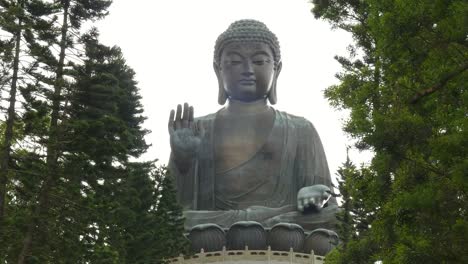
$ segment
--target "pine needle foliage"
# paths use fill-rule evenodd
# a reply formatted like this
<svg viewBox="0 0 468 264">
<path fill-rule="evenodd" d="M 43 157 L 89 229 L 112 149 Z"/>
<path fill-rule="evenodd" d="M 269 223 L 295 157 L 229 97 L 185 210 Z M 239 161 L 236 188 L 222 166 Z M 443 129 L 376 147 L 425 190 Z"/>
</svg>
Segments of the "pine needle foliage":
<svg viewBox="0 0 468 264">
<path fill-rule="evenodd" d="M 336 56 L 343 69 L 336 75 L 340 83 L 326 89 L 325 95 L 335 108 L 350 110 L 350 116 L 344 125 L 344 130 L 357 141 L 356 148 L 372 150 L 375 154 L 370 166 L 358 170 L 357 175 L 344 179 L 349 188 L 358 192 L 353 195 L 363 198 L 360 208 L 373 217 L 367 232 L 361 232 L 347 243 L 346 247 L 336 253 L 330 263 L 372 263 L 380 259 L 384 263 L 468 263 L 468 232 L 467 197 L 468 145 L 467 118 L 468 108 L 467 73 L 468 64 L 467 21 L 468 3 L 462 0 L 431 0 L 411 1 L 389 0 L 314 0 L 313 15 L 328 22 L 334 27 L 342 29 L 352 34 L 355 43 L 349 47 L 349 56 Z"/>
</svg>

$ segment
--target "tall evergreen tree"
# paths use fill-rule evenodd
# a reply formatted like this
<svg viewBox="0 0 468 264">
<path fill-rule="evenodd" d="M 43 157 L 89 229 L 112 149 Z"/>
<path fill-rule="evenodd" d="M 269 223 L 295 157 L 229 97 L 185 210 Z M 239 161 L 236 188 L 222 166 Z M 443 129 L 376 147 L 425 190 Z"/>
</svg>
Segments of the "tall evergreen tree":
<svg viewBox="0 0 468 264">
<path fill-rule="evenodd" d="M 0 161 L 0 222 L 4 217 L 6 201 L 6 186 L 8 182 L 8 175 L 12 173 L 9 169 L 11 162 L 14 140 L 14 125 L 20 115 L 17 104 L 18 100 L 18 92 L 30 83 L 30 73 L 37 68 L 37 61 L 31 55 L 30 51 L 26 45 L 24 45 L 27 30 L 31 31 L 35 24 L 39 23 L 49 12 L 48 4 L 38 1 L 31 2 L 23 0 L 8 0 L 0 1 L 0 7 L 2 11 L 0 14 L 0 32 L 2 32 L 0 39 L 0 51 L 2 58 L 2 77 L 0 81 L 3 95 L 4 88 L 8 87 L 7 96 L 8 100 L 7 104 L 5 127 L 3 139 L 1 144 Z"/>
<path fill-rule="evenodd" d="M 158 194 L 155 188 L 155 181 L 151 175 L 155 167 L 149 163 L 137 163 L 128 161 L 130 157 L 137 157 L 148 149 L 143 137 L 148 132 L 141 127 L 144 120 L 138 89 L 135 82 L 133 70 L 127 66 L 119 48 L 105 46 L 97 42 L 97 32 L 93 30 L 83 38 L 86 45 L 87 58 L 84 65 L 75 67 L 76 87 L 70 97 L 71 107 L 69 121 L 64 125 L 67 130 L 66 141 L 70 142 L 67 146 L 65 156 L 70 162 L 66 164 L 66 168 L 81 172 L 73 174 L 78 176 L 81 184 L 86 184 L 85 188 L 81 187 L 79 192 L 86 194 L 81 199 L 92 208 L 85 222 L 94 223 L 85 233 L 93 234 L 87 241 L 92 247 L 87 253 L 89 260 L 100 262 L 110 258 L 122 262 L 129 258 L 129 263 L 139 262 L 140 258 L 148 260 L 151 255 L 150 251 L 156 249 L 155 236 L 157 225 L 155 219 L 156 202 Z M 81 194 L 77 193 L 76 199 L 80 199 Z"/>
<path fill-rule="evenodd" d="M 80 28 L 82 23 L 87 20 L 101 18 L 107 14 L 106 10 L 112 1 L 102 0 L 93 1 L 81 0 L 74 1 L 68 0 L 62 0 L 58 1 L 54 1 L 58 13 L 62 18 L 60 26 L 60 34 L 56 40 L 54 34 L 41 34 L 37 35 L 39 41 L 45 41 L 46 45 L 42 45 L 31 36 L 29 39 L 34 47 L 39 51 L 39 56 L 46 59 L 42 62 L 46 65 L 42 70 L 50 70 L 54 78 L 45 77 L 43 73 L 36 73 L 45 80 L 45 85 L 50 87 L 52 91 L 45 93 L 46 97 L 50 100 L 50 122 L 47 129 L 46 152 L 46 166 L 45 177 L 42 182 L 37 198 L 38 202 L 33 207 L 31 216 L 32 216 L 23 240 L 23 247 L 18 257 L 18 263 L 24 263 L 27 255 L 30 254 L 35 232 L 42 229 L 49 223 L 38 221 L 41 219 L 46 219 L 49 212 L 50 202 L 50 195 L 63 172 L 58 162 L 62 152 L 62 143 L 60 139 L 61 131 L 59 120 L 65 116 L 62 110 L 63 96 L 64 88 L 70 85 L 65 78 L 65 72 L 67 50 L 73 47 L 76 39 L 77 32 Z M 58 48 L 58 58 L 53 55 L 49 48 L 54 48 L 55 43 Z M 52 26 L 49 30 L 53 30 Z M 49 56 L 42 56 L 45 54 Z"/>
<path fill-rule="evenodd" d="M 336 108 L 350 109 L 350 117 L 345 125 L 345 131 L 357 140 L 357 148 L 374 150 L 375 155 L 369 168 L 365 168 L 369 173 L 363 174 L 367 188 L 360 192 L 364 205 L 374 203 L 375 219 L 371 222 L 369 231 L 359 235 L 351 247 L 339 255 L 340 261 L 350 263 L 371 263 L 376 260 L 381 260 L 385 263 L 468 263 L 466 251 L 468 247 L 468 218 L 466 212 L 468 184 L 466 177 L 468 166 L 466 161 L 468 140 L 466 123 L 467 103 L 467 67 L 468 47 L 466 37 L 468 4 L 461 0 L 439 1 L 395 1 L 371 0 L 359 1 L 337 0 L 316 0 L 313 11 L 316 17 L 327 20 L 334 26 L 350 32 L 355 40 L 349 57 L 337 57 L 344 70 L 338 74 L 340 83 L 327 89 L 325 95 Z M 358 190 L 358 183 L 350 182 L 354 190 Z"/>
<path fill-rule="evenodd" d="M 346 162 L 337 170 L 338 182 L 338 189 L 342 202 L 341 206 L 342 210 L 337 214 L 338 224 L 337 230 L 341 241 L 341 245 L 345 248 L 348 243 L 351 239 L 355 237 L 356 231 L 354 227 L 355 222 L 352 214 L 353 198 L 350 193 L 349 186 L 348 181 L 349 183 L 351 177 L 355 177 L 355 173 L 356 169 L 354 165 L 349 158 L 349 153 L 348 153 Z"/>
<path fill-rule="evenodd" d="M 177 203 L 176 193 L 172 177 L 164 170 L 159 170 L 156 175 L 161 183 L 161 192 L 158 206 L 157 215 L 160 226 L 158 229 L 158 233 L 160 244 L 158 247 L 158 260 L 162 261 L 171 257 L 175 257 L 181 254 L 188 254 L 188 241 L 184 235 L 184 220 L 181 206 Z"/>
<path fill-rule="evenodd" d="M 100 45 L 96 29 L 84 34 L 78 32 L 83 21 L 103 18 L 111 1 L 97 0 L 10 1 L 0 0 L 1 7 L 13 8 L 11 12 L 0 14 L 0 26 L 11 34 L 0 42 L 1 64 L 4 75 L 0 81 L 11 88 L 16 50 L 20 51 L 19 57 L 26 57 L 27 61 L 19 63 L 17 89 L 13 120 L 0 123 L 2 148 L 10 143 L 6 170 L 10 173 L 3 183 L 9 214 L 1 228 L 5 230 L 0 241 L 0 263 L 148 263 L 162 260 L 182 252 L 186 245 L 181 209 L 177 204 L 167 171 L 155 166 L 153 162 L 133 162 L 148 148 L 143 137 L 149 132 L 142 128 L 144 118 L 134 71 L 127 65 L 119 48 Z M 22 31 L 20 36 L 21 48 L 15 50 L 16 45 L 18 28 Z M 13 124 L 12 135 L 6 138 L 8 123 Z M 17 27 L 20 15 L 24 19 L 22 27 Z"/>
<path fill-rule="evenodd" d="M 21 14 L 23 7 L 21 2 L 17 2 L 16 5 L 7 2 L 5 3 L 0 3 L 5 12 L 2 12 L 3 28 L 7 28 L 10 29 L 13 36 L 12 43 L 14 47 L 8 47 L 8 41 L 2 43 L 2 55 L 7 58 L 11 56 L 13 57 L 12 66 L 13 70 L 10 83 L 9 101 L 7 115 L 6 125 L 2 145 L 1 143 L 0 166 L 0 225 L 2 225 L 4 215 L 6 195 L 7 176 L 9 169 L 9 165 L 11 153 L 11 147 L 13 140 L 13 127 L 15 119 L 15 112 L 16 98 L 18 79 L 21 38 L 23 22 L 23 18 Z M 7 54 L 10 50 L 13 54 Z M 5 74 L 9 74 L 8 70 Z M 5 60 L 4 63 L 9 61 Z"/>
<path fill-rule="evenodd" d="M 379 205 L 373 200 L 368 198 L 375 189 L 372 185 L 372 181 L 375 176 L 368 168 L 363 167 L 359 169 L 353 164 L 347 155 L 347 161 L 337 170 L 338 182 L 338 189 L 342 199 L 341 210 L 337 215 L 338 222 L 337 231 L 340 237 L 341 243 L 334 251 L 327 255 L 327 262 L 344 264 L 347 263 L 372 263 L 369 259 L 369 253 L 376 249 L 376 245 L 368 237 L 368 233 L 375 215 L 376 209 Z"/>
<path fill-rule="evenodd" d="M 25 135 L 22 130 L 25 125 L 25 109 L 21 106 L 24 101 L 23 92 L 26 87 L 35 83 L 31 74 L 38 66 L 38 61 L 32 55 L 32 50 L 25 44 L 28 32 L 33 32 L 38 24 L 42 23 L 44 18 L 51 13 L 50 5 L 41 1 L 5 0 L 0 2 L 0 48 L 2 77 L 0 78 L 2 98 L 7 98 L 7 103 L 2 102 L 0 106 L 6 106 L 4 129 L 2 133 L 0 145 L 0 235 L 5 243 L 0 243 L 0 261 L 8 255 L 6 250 L 20 238 L 18 224 L 25 218 L 23 194 L 28 195 L 28 187 L 23 188 L 20 175 L 26 173 L 34 173 L 31 171 L 24 171 L 17 166 L 19 159 L 28 159 L 31 147 L 26 143 Z"/>
</svg>

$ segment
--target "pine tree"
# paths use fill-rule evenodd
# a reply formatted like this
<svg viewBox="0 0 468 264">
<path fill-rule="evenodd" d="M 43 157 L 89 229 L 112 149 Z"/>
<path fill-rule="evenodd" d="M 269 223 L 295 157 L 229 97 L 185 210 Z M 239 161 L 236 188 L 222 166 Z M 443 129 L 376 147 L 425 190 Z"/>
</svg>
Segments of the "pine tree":
<svg viewBox="0 0 468 264">
<path fill-rule="evenodd" d="M 137 157 L 148 149 L 143 136 L 148 132 L 141 127 L 144 120 L 138 89 L 134 80 L 134 71 L 127 66 L 119 48 L 104 46 L 97 41 L 97 32 L 93 30 L 84 38 L 87 58 L 84 65 L 75 67 L 76 79 L 76 87 L 70 97 L 71 104 L 70 119 L 65 126 L 67 130 L 68 152 L 74 155 L 65 155 L 70 161 L 65 167 L 82 172 L 73 174 L 87 176 L 79 179 L 89 187 L 79 190 L 87 195 L 81 198 L 91 209 L 85 221 L 94 224 L 84 232 L 91 235 L 86 242 L 92 248 L 86 252 L 88 262 L 110 262 L 147 263 L 151 261 L 158 246 L 156 234 L 158 227 L 155 216 L 158 193 L 155 180 L 152 174 L 155 169 L 153 163 L 141 163 L 129 162 L 129 157 Z M 74 199 L 80 199 L 79 195 Z"/>
<path fill-rule="evenodd" d="M 349 154 L 348 153 L 346 162 L 337 170 L 338 182 L 338 189 L 342 202 L 341 206 L 342 210 L 337 214 L 337 218 L 339 222 L 338 227 L 338 233 L 341 241 L 341 245 L 346 249 L 346 245 L 351 239 L 355 237 L 356 230 L 354 227 L 355 222 L 352 214 L 353 198 L 350 196 L 349 185 L 350 178 L 355 176 L 356 169 L 354 165 L 349 158 Z"/>
<path fill-rule="evenodd" d="M 13 129 L 15 118 L 15 111 L 17 87 L 18 83 L 20 48 L 23 22 L 23 18 L 21 14 L 23 7 L 22 3 L 18 2 L 15 6 L 11 3 L 1 3 L 1 5 L 6 11 L 2 14 L 3 22 L 3 28 L 8 27 L 13 35 L 12 43 L 14 47 L 8 47 L 8 41 L 2 43 L 3 49 L 2 55 L 6 57 L 13 56 L 12 66 L 13 70 L 10 83 L 11 83 L 9 95 L 9 103 L 5 130 L 2 145 L 1 143 L 0 164 L 0 225 L 2 225 L 4 215 L 6 200 L 6 187 L 8 179 L 9 166 L 11 153 L 11 146 L 13 142 Z M 16 21 L 12 23 L 4 23 L 12 18 Z M 13 54 L 7 54 L 9 49 Z"/>
<path fill-rule="evenodd" d="M 24 211 L 25 201 L 21 198 L 28 194 L 28 185 L 24 186 L 22 179 L 24 174 L 30 174 L 36 171 L 24 171 L 18 164 L 20 160 L 29 159 L 31 146 L 26 143 L 25 135 L 23 128 L 28 124 L 25 115 L 23 91 L 34 82 L 32 73 L 38 66 L 37 60 L 32 56 L 32 52 L 26 41 L 28 33 L 36 30 L 36 25 L 42 23 L 44 17 L 50 14 L 50 5 L 37 0 L 33 2 L 21 0 L 11 1 L 0 1 L 0 48 L 2 77 L 0 81 L 2 98 L 7 98 L 7 102 L 0 105 L 6 107 L 5 115 L 6 119 L 2 133 L 0 147 L 0 235 L 2 239 L 0 246 L 0 261 L 9 257 L 7 249 L 17 242 L 21 234 L 19 224 L 27 217 Z"/>
<path fill-rule="evenodd" d="M 369 183 L 376 177 L 368 169 L 363 167 L 358 169 L 352 162 L 347 154 L 347 159 L 337 171 L 338 181 L 338 189 L 342 199 L 341 210 L 337 215 L 338 222 L 337 231 L 339 235 L 341 243 L 334 251 L 327 255 L 327 263 L 338 263 L 342 264 L 353 263 L 375 263 L 367 255 L 375 249 L 375 245 L 369 236 L 370 228 L 370 223 L 373 221 L 377 205 L 373 200 L 368 198 L 374 188 Z"/>
<path fill-rule="evenodd" d="M 0 263 L 150 263 L 183 253 L 186 245 L 181 209 L 176 202 L 173 188 L 166 170 L 155 166 L 153 162 L 133 162 L 149 148 L 143 137 L 149 132 L 142 127 L 145 118 L 134 72 L 126 63 L 119 47 L 108 47 L 99 43 L 97 30 L 93 29 L 83 35 L 79 30 L 85 20 L 103 18 L 111 1 L 64 0 L 58 1 L 0 1 L 1 7 L 14 6 L 16 12 L 0 14 L 0 24 L 3 29 L 19 21 L 17 14 L 21 14 L 25 24 L 21 28 L 21 40 L 20 57 L 28 57 L 27 62 L 18 71 L 18 79 L 12 136 L 5 141 L 8 121 L 0 122 L 1 142 L 10 142 L 8 164 L 9 175 L 3 186 L 8 198 L 8 216 L 1 227 L 5 230 L 0 241 Z M 2 86 L 7 78 L 10 88 L 15 58 L 15 30 L 0 42 L 3 69 Z M 21 9 L 16 8 L 19 2 L 24 4 Z"/>
<path fill-rule="evenodd" d="M 158 229 L 158 233 L 160 244 L 158 247 L 158 260 L 162 261 L 171 257 L 175 257 L 181 254 L 188 253 L 188 241 L 184 235 L 184 220 L 181 207 L 177 201 L 175 189 L 173 185 L 173 180 L 169 173 L 165 169 L 161 169 L 155 173 L 156 179 L 161 182 L 161 192 L 157 210 L 157 215 L 160 225 Z"/>
<path fill-rule="evenodd" d="M 31 219 L 23 240 L 23 247 L 18 257 L 18 263 L 24 263 L 27 255 L 31 253 L 34 235 L 37 231 L 42 229 L 49 223 L 39 220 L 48 218 L 47 214 L 51 212 L 50 207 L 51 200 L 50 196 L 53 191 L 63 172 L 60 167 L 59 161 L 62 151 L 61 147 L 62 143 L 60 137 L 61 133 L 60 120 L 64 116 L 62 106 L 64 89 L 69 85 L 65 78 L 66 72 L 66 59 L 67 51 L 74 46 L 73 39 L 77 39 L 72 34 L 78 35 L 75 31 L 79 30 L 82 22 L 91 19 L 97 19 L 106 15 L 106 8 L 110 5 L 110 1 L 103 0 L 95 1 L 77 1 L 64 0 L 60 1 L 53 1 L 56 5 L 56 10 L 60 12 L 62 19 L 60 27 L 60 34 L 57 40 L 50 30 L 54 28 L 49 26 L 49 32 L 46 28 L 42 34 L 38 34 L 36 41 L 34 35 L 30 34 L 30 45 L 38 51 L 37 55 L 41 57 L 45 66 L 42 70 L 50 70 L 53 74 L 53 78 L 46 77 L 43 72 L 36 72 L 36 75 L 42 80 L 46 87 L 49 86 L 53 90 L 44 94 L 50 101 L 50 122 L 47 129 L 46 156 L 46 170 L 44 173 L 45 177 L 41 185 L 37 198 L 38 202 L 32 208 Z M 58 58 L 55 58 L 50 49 L 53 48 L 55 43 L 58 47 Z M 47 44 L 40 44 L 37 40 L 46 42 Z M 42 239 L 45 239 L 46 233 L 42 233 Z M 55 22 L 56 16 L 51 19 Z"/>
<path fill-rule="evenodd" d="M 339 257 L 342 262 L 355 263 L 370 263 L 379 259 L 386 263 L 463 263 L 468 261 L 466 251 L 468 244 L 468 219 L 466 213 L 468 183 L 466 177 L 467 136 L 466 132 L 467 94 L 466 90 L 468 46 L 466 42 L 466 15 L 468 8 L 466 1 L 455 0 L 445 1 L 392 1 L 370 0 L 362 1 L 325 0 L 316 2 L 313 11 L 316 17 L 327 20 L 334 26 L 350 32 L 356 41 L 350 48 L 350 57 L 336 57 L 344 69 L 337 75 L 340 83 L 327 89 L 325 95 L 335 107 L 350 110 L 350 117 L 345 124 L 345 131 L 358 141 L 356 148 L 373 150 L 375 155 L 370 166 L 361 170 L 363 187 L 367 191 L 361 191 L 363 208 L 369 213 L 369 205 L 374 204 L 374 215 L 368 232 L 347 245 L 347 249 Z"/>
</svg>

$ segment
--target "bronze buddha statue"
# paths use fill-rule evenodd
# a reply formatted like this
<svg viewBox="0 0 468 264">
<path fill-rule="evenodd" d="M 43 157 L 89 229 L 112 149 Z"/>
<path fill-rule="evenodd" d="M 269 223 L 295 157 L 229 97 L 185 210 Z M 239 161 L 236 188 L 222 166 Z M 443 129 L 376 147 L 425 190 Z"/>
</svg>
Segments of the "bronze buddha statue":
<svg viewBox="0 0 468 264">
<path fill-rule="evenodd" d="M 282 65 L 279 43 L 276 37 L 263 23 L 253 20 L 241 20 L 233 23 L 216 41 L 213 66 L 219 83 L 219 104 L 223 106 L 218 112 L 194 119 L 194 109 L 186 103 L 171 112 L 168 125 L 170 134 L 172 151 L 169 166 L 176 183 L 179 201 L 183 204 L 187 230 L 198 224 L 213 223 L 226 228 L 239 221 L 257 221 L 267 228 L 279 223 L 295 223 L 310 231 L 319 228 L 333 229 L 336 221 L 335 214 L 338 209 L 335 198 L 331 194 L 331 179 L 323 147 L 318 134 L 313 125 L 306 119 L 277 110 L 272 107 L 277 101 L 277 81 Z"/>
</svg>

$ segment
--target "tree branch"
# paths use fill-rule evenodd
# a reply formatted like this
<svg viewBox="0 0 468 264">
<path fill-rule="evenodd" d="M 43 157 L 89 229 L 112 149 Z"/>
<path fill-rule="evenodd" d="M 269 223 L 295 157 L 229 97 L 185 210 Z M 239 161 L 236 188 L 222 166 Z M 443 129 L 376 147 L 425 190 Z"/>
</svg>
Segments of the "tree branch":
<svg viewBox="0 0 468 264">
<path fill-rule="evenodd" d="M 466 63 L 461 67 L 445 76 L 439 83 L 427 89 L 417 93 L 411 100 L 410 103 L 413 104 L 417 103 L 420 99 L 437 91 L 443 87 L 444 87 L 446 83 L 458 75 L 462 73 L 466 70 L 468 69 L 468 63 Z"/>
</svg>

